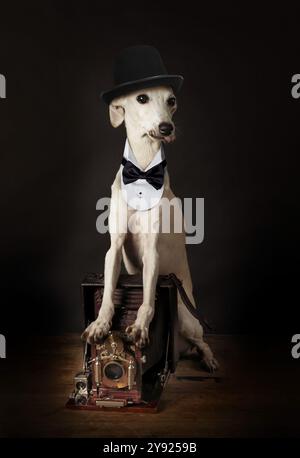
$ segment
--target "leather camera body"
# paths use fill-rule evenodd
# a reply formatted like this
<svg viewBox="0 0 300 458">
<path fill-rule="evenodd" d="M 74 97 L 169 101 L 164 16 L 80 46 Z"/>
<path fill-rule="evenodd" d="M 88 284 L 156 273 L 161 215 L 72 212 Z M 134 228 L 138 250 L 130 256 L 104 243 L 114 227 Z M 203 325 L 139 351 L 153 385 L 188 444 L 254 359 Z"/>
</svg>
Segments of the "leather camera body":
<svg viewBox="0 0 300 458">
<path fill-rule="evenodd" d="M 126 334 L 126 328 L 134 323 L 140 306 L 143 302 L 143 285 L 141 276 L 120 275 L 114 295 L 115 311 L 110 332 L 103 340 L 92 345 L 86 345 L 84 360 L 84 370 L 75 376 L 75 389 L 70 398 L 69 404 L 83 408 L 97 409 L 102 407 L 113 408 L 140 406 L 146 409 L 152 408 L 156 409 L 160 397 L 170 373 L 174 372 L 179 358 L 177 344 L 178 323 L 177 318 L 177 288 L 168 276 L 159 276 L 157 284 L 155 300 L 155 313 L 149 329 L 149 343 L 143 348 L 138 348 L 135 344 Z M 82 299 L 84 310 L 85 326 L 95 320 L 101 307 L 104 287 L 104 275 L 88 274 L 82 282 Z"/>
</svg>

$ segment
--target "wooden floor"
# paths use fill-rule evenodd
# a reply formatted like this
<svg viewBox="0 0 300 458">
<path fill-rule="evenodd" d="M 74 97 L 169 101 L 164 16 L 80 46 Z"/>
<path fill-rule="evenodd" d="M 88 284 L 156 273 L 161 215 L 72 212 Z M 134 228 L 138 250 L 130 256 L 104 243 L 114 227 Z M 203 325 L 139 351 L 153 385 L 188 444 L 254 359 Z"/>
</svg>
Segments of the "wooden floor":
<svg viewBox="0 0 300 458">
<path fill-rule="evenodd" d="M 193 358 L 180 361 L 176 374 L 172 375 L 161 402 L 159 414 L 138 414 L 114 412 L 88 412 L 67 410 L 64 406 L 72 387 L 73 376 L 81 368 L 81 344 L 78 335 L 66 335 L 62 337 L 37 338 L 8 349 L 7 360 L 0 361 L 0 436 L 11 437 L 195 437 L 300 436 L 299 414 L 300 410 L 300 361 L 291 359 L 288 339 L 286 347 L 275 345 L 270 338 L 264 340 L 245 336 L 209 336 L 208 340 L 219 360 L 221 368 L 215 375 L 208 374 L 200 368 L 198 359 Z"/>
</svg>

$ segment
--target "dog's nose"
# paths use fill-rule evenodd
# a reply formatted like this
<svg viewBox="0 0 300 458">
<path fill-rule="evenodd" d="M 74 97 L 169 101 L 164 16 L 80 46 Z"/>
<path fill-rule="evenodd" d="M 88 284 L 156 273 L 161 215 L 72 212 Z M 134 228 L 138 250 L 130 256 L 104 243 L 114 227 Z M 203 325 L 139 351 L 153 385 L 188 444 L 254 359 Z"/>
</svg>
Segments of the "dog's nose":
<svg viewBox="0 0 300 458">
<path fill-rule="evenodd" d="M 172 133 L 173 129 L 173 125 L 171 123 L 163 122 L 159 124 L 159 130 L 160 134 L 164 136 L 168 136 Z"/>
</svg>

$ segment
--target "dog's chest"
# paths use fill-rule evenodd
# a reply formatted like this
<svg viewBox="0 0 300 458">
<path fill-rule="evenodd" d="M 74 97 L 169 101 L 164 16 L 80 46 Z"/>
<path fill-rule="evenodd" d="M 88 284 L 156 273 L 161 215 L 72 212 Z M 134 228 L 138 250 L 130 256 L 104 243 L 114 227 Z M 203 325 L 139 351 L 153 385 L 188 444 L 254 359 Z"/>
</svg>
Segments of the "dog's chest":
<svg viewBox="0 0 300 458">
<path fill-rule="evenodd" d="M 129 212 L 128 219 L 128 231 L 132 234 L 139 236 L 138 238 L 141 238 L 141 236 L 145 236 L 150 234 L 154 234 L 159 232 L 160 222 L 160 211 L 159 207 L 155 207 L 150 210 L 146 211 L 141 211 Z"/>
</svg>

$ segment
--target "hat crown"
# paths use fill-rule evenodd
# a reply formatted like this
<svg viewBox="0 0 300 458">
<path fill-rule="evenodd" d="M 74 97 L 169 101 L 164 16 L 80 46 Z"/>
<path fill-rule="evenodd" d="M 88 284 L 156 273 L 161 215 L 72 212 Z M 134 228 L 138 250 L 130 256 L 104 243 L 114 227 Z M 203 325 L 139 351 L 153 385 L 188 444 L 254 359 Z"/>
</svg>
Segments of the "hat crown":
<svg viewBox="0 0 300 458">
<path fill-rule="evenodd" d="M 141 90 L 146 88 L 164 85 L 172 88 L 176 95 L 179 91 L 183 82 L 183 77 L 180 75 L 168 74 L 167 70 L 157 49 L 152 46 L 141 45 L 126 48 L 117 57 L 114 64 L 114 81 L 115 87 L 109 90 L 102 92 L 101 96 L 105 103 L 109 104 L 116 98 L 137 90 Z"/>
<path fill-rule="evenodd" d="M 114 70 L 114 81 L 115 85 L 118 85 L 159 75 L 167 75 L 167 70 L 157 49 L 151 46 L 134 46 L 124 49 L 118 56 L 115 61 Z"/>
</svg>

